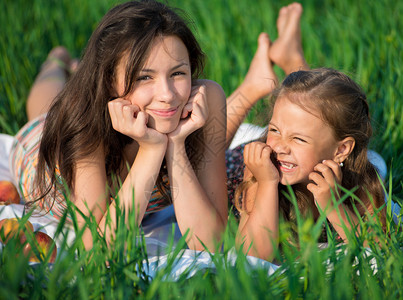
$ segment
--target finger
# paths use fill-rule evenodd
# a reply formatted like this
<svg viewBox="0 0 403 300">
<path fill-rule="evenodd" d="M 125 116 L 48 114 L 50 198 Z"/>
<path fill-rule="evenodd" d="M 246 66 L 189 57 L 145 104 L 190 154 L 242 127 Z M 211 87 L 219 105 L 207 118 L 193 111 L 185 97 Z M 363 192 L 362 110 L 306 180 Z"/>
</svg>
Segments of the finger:
<svg viewBox="0 0 403 300">
<path fill-rule="evenodd" d="M 208 110 L 207 101 L 204 100 L 206 99 L 195 99 L 194 103 L 193 104 L 193 109 L 192 114 L 194 114 L 204 121 L 204 123 L 207 121 L 208 117 Z"/>
<path fill-rule="evenodd" d="M 190 101 L 184 106 L 182 110 L 181 119 L 183 119 L 187 117 L 188 117 L 189 113 L 192 112 L 193 108 L 193 101 L 194 100 Z"/>
<path fill-rule="evenodd" d="M 191 94 L 190 97 L 194 97 L 197 93 L 199 93 L 200 88 L 204 85 L 194 85 L 196 86 L 192 86 L 191 90 Z"/>
<path fill-rule="evenodd" d="M 328 166 L 333 172 L 336 178 L 337 183 L 341 184 L 342 180 L 343 175 L 341 166 L 336 162 L 332 160 L 324 160 L 322 163 Z"/>
<path fill-rule="evenodd" d="M 251 142 L 247 144 L 246 143 L 244 150 L 244 154 L 245 152 L 248 159 L 248 161 L 251 162 L 254 155 L 254 152 L 255 142 Z"/>
<path fill-rule="evenodd" d="M 314 195 L 318 193 L 319 192 L 319 188 L 316 184 L 310 183 L 307 185 L 307 189 Z"/>
<path fill-rule="evenodd" d="M 136 118 L 137 118 L 137 115 L 140 110 L 139 106 L 135 105 L 130 105 L 133 112 L 133 116 Z"/>
<path fill-rule="evenodd" d="M 206 87 L 205 85 L 201 85 L 198 89 L 198 94 L 203 95 L 205 98 L 206 94 Z"/>
<path fill-rule="evenodd" d="M 108 102 L 109 105 L 109 103 L 115 106 L 119 106 L 121 107 L 123 105 L 131 105 L 131 102 L 125 99 L 121 98 L 116 98 Z"/>
<path fill-rule="evenodd" d="M 321 186 L 326 185 L 326 186 L 328 185 L 323 176 L 320 174 L 316 172 L 312 172 L 308 175 L 308 179 L 312 181 L 316 186 Z"/>
<path fill-rule="evenodd" d="M 323 163 L 320 163 L 314 167 L 314 169 L 316 172 L 320 172 L 328 184 L 333 187 L 335 185 L 336 177 L 336 176 L 332 169 L 327 165 Z"/>
<path fill-rule="evenodd" d="M 189 97 L 188 101 L 184 107 L 181 114 L 181 119 L 183 119 L 189 116 L 189 113 L 193 112 L 194 108 L 194 104 L 197 98 L 201 96 L 205 95 L 205 89 L 206 89 L 204 85 L 197 85 L 192 87 L 190 96 Z"/>
<path fill-rule="evenodd" d="M 121 118 L 119 118 L 119 112 L 121 109 L 122 105 L 121 101 L 110 101 L 108 104 L 109 115 L 110 115 L 113 128 L 116 130 L 117 130 L 119 125 L 119 120 L 120 122 Z"/>
<path fill-rule="evenodd" d="M 260 143 L 256 143 L 255 148 L 255 156 L 254 154 L 255 161 L 256 163 L 260 162 L 262 158 L 262 154 L 264 149 L 264 146 Z"/>
<path fill-rule="evenodd" d="M 147 128 L 146 123 L 147 125 L 148 120 L 148 116 L 145 112 L 141 111 L 139 111 L 137 115 L 136 121 L 134 125 L 134 129 L 139 136 L 144 136 Z"/>
<path fill-rule="evenodd" d="M 249 144 L 246 144 L 244 147 L 243 153 L 243 157 L 245 165 L 249 164 L 248 163 L 249 155 Z"/>
<path fill-rule="evenodd" d="M 256 153 L 258 144 L 256 142 L 252 142 L 250 145 L 249 156 L 249 160 L 250 162 L 255 164 L 256 162 Z"/>
<path fill-rule="evenodd" d="M 128 101 L 120 98 L 118 98 L 108 102 L 108 108 L 110 111 L 111 112 L 115 114 L 115 117 L 119 117 L 122 107 L 127 105 L 131 105 L 131 102 Z"/>
<path fill-rule="evenodd" d="M 139 123 L 140 124 L 144 124 L 145 126 L 148 122 L 148 120 L 149 118 L 147 113 L 143 111 L 139 111 L 137 115 L 137 119 Z"/>
<path fill-rule="evenodd" d="M 267 146 L 263 148 L 262 154 L 262 158 L 263 160 L 271 163 L 271 158 L 270 160 L 271 152 L 272 152 L 270 147 Z"/>
<path fill-rule="evenodd" d="M 133 121 L 134 117 L 135 119 L 134 113 L 135 115 L 135 110 L 133 106 L 131 105 L 124 105 L 122 108 L 122 113 L 123 119 L 125 122 L 129 121 Z"/>
</svg>

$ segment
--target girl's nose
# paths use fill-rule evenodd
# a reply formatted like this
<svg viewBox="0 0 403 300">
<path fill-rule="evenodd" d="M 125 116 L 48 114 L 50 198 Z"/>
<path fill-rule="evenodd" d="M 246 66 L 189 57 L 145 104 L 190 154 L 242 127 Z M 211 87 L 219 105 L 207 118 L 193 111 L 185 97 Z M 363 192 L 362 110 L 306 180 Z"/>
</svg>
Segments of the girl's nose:
<svg viewBox="0 0 403 300">
<path fill-rule="evenodd" d="M 289 154 L 290 150 L 289 146 L 288 146 L 287 142 L 280 138 L 273 141 L 272 140 L 271 146 L 274 152 L 275 152 L 278 154 Z"/>
</svg>

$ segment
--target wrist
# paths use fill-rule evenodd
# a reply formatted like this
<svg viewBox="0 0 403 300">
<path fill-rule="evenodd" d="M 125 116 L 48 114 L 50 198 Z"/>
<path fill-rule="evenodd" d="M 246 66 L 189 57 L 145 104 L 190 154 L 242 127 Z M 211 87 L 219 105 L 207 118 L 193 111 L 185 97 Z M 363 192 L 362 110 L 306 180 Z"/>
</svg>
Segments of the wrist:
<svg viewBox="0 0 403 300">
<path fill-rule="evenodd" d="M 324 212 L 327 216 L 334 212 L 335 212 L 334 205 L 330 202 L 332 201 L 327 201 L 324 203 L 321 202 L 316 200 L 314 201 L 316 206 L 319 210 L 320 211 Z"/>
<path fill-rule="evenodd" d="M 259 188 L 266 189 L 270 189 L 275 187 L 276 188 L 278 187 L 279 181 L 277 180 L 257 180 L 257 181 Z"/>
<path fill-rule="evenodd" d="M 185 147 L 185 141 L 187 137 L 188 136 L 172 136 L 168 135 L 167 144 L 167 148 L 171 148 L 173 147 L 177 148 L 182 146 Z"/>
<path fill-rule="evenodd" d="M 254 175 L 256 180 L 260 185 L 277 186 L 278 186 L 280 180 L 277 174 L 264 174 L 266 175 L 262 175 L 261 177 Z"/>
<path fill-rule="evenodd" d="M 168 139 L 166 139 L 166 140 L 159 143 L 154 144 L 144 143 L 139 143 L 139 152 L 144 152 L 152 154 L 150 155 L 155 155 L 159 153 L 165 154 L 168 144 Z"/>
</svg>

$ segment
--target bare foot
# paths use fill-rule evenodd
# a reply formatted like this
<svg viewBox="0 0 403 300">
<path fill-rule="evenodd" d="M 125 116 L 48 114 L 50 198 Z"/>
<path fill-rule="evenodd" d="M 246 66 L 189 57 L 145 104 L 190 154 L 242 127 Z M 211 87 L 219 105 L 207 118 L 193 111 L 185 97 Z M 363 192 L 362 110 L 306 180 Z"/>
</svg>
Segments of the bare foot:
<svg viewBox="0 0 403 300">
<path fill-rule="evenodd" d="M 273 69 L 272 64 L 269 57 L 269 53 L 271 48 L 271 42 L 269 37 L 267 33 L 261 33 L 258 38 L 258 47 L 250 65 L 248 72 L 241 86 L 242 86 L 244 91 L 244 96 L 254 104 L 260 99 L 266 97 L 277 85 L 278 80 L 276 75 Z"/>
<path fill-rule="evenodd" d="M 271 45 L 269 56 L 272 62 L 282 68 L 287 75 L 294 71 L 303 70 L 308 70 L 309 67 L 305 60 L 301 42 L 300 19 L 303 9 L 300 3 L 293 3 L 280 9 L 278 19 L 277 18 L 278 39 Z"/>
<path fill-rule="evenodd" d="M 72 60 L 68 51 L 65 47 L 61 46 L 57 46 L 50 51 L 46 60 L 42 65 L 39 73 L 36 79 L 37 80 L 51 79 L 51 78 L 65 81 L 72 72 L 72 68 L 76 68 L 76 64 L 75 60 Z"/>
<path fill-rule="evenodd" d="M 79 65 L 79 59 L 75 58 L 71 60 L 70 65 L 70 72 L 71 74 L 75 73 Z"/>
</svg>

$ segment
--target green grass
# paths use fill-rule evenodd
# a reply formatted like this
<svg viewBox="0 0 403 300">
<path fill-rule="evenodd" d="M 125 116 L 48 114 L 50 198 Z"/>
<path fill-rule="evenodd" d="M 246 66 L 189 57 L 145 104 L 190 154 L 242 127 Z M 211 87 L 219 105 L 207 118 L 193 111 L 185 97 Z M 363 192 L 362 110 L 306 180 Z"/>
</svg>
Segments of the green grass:
<svg viewBox="0 0 403 300">
<path fill-rule="evenodd" d="M 379 245 L 373 242 L 371 254 L 367 257 L 363 247 L 363 237 L 348 245 L 339 246 L 331 239 L 329 248 L 317 252 L 315 234 L 319 227 L 308 221 L 301 222 L 299 235 L 302 241 L 299 249 L 288 245 L 286 230 L 282 239 L 281 271 L 269 277 L 261 270 L 249 271 L 241 254 L 235 267 L 219 263 L 215 272 L 201 272 L 189 280 L 182 278 L 176 283 L 162 280 L 169 270 L 164 271 L 150 282 L 138 268 L 146 255 L 143 243 L 136 243 L 136 229 L 128 230 L 122 226 L 113 248 L 107 248 L 104 240 L 96 235 L 97 242 L 91 252 L 84 252 L 79 240 L 70 247 L 63 246 L 65 253 L 50 270 L 46 262 L 30 268 L 23 257 L 15 258 L 15 243 L 7 244 L 0 255 L 0 299 L 36 298 L 121 299 L 136 297 L 169 299 L 174 298 L 260 299 L 265 298 L 321 298 L 348 299 L 352 298 L 391 299 L 403 298 L 403 280 L 402 233 L 390 223 L 390 232 L 387 238 L 378 233 L 383 242 Z M 303 46 L 307 60 L 312 67 L 332 67 L 346 72 L 362 85 L 367 94 L 374 127 L 374 136 L 371 147 L 383 156 L 390 172 L 385 184 L 390 197 L 401 203 L 403 196 L 403 39 L 403 2 L 392 0 L 373 1 L 325 0 L 307 0 L 302 2 L 304 9 L 302 21 Z M 75 57 L 80 55 L 91 33 L 104 13 L 119 1 L 105 0 L 60 0 L 2 0 L 0 6 L 0 133 L 15 134 L 26 121 L 25 102 L 34 79 L 49 50 L 56 45 L 65 45 Z M 208 0 L 201 1 L 171 0 L 170 5 L 181 7 L 194 21 L 193 28 L 208 58 L 204 77 L 218 81 L 229 95 L 243 79 L 256 47 L 256 39 L 260 31 L 267 31 L 272 39 L 276 38 L 275 22 L 279 8 L 290 2 L 261 0 L 252 1 Z M 263 99 L 248 116 L 248 122 L 264 125 L 266 104 Z M 229 226 L 226 238 L 224 256 L 233 244 L 234 226 Z M 368 261 L 376 259 L 378 269 L 374 274 Z M 371 232 L 378 232 L 379 225 L 373 223 Z M 108 269 L 102 262 L 106 259 L 111 263 Z M 95 229 L 93 222 L 89 222 L 91 228 Z M 281 78 L 283 74 L 276 69 Z"/>
<path fill-rule="evenodd" d="M 65 220 L 61 219 L 55 236 L 62 241 L 59 248 L 59 255 L 54 265 L 48 265 L 48 258 L 44 258 L 41 263 L 30 265 L 25 257 L 17 254 L 20 250 L 17 238 L 13 237 L 4 247 L 0 253 L 0 299 L 129 299 L 133 298 L 152 299 L 270 299 L 320 298 L 339 299 L 359 298 L 364 299 L 398 299 L 402 297 L 402 275 L 403 259 L 401 252 L 402 231 L 393 226 L 389 216 L 387 236 L 382 231 L 377 221 L 361 224 L 362 233 L 356 237 L 349 235 L 350 244 L 339 244 L 332 230 L 327 231 L 329 244 L 327 248 L 318 250 L 317 240 L 325 221 L 325 217 L 321 217 L 315 224 L 311 219 L 303 219 L 297 214 L 298 238 L 301 244 L 298 248 L 291 242 L 294 238 L 287 228 L 285 223 L 281 223 L 280 243 L 282 251 L 275 254 L 275 260 L 281 266 L 269 277 L 266 269 L 260 268 L 251 268 L 244 255 L 236 251 L 238 258 L 233 264 L 226 260 L 233 256 L 236 224 L 231 217 L 224 238 L 224 246 L 221 252 L 210 255 L 217 268 L 201 270 L 189 279 L 186 270 L 175 282 L 169 279 L 174 262 L 180 256 L 185 244 L 183 237 L 174 248 L 165 268 L 161 268 L 153 279 L 149 277 L 144 262 L 148 259 L 146 246 L 135 223 L 134 211 L 129 214 L 129 224 L 125 223 L 120 211 L 116 211 L 117 225 L 114 238 L 108 247 L 104 238 L 98 234 L 97 227 L 91 216 L 85 219 L 93 235 L 94 244 L 91 250 L 85 252 L 81 239 L 82 231 L 77 228 L 74 210 L 71 206 L 68 212 L 72 217 L 74 231 L 77 237 L 71 245 L 67 245 L 64 234 Z M 29 214 L 21 219 L 21 228 L 28 218 Z M 369 249 L 362 246 L 365 239 L 369 242 Z M 296 206 L 295 196 L 289 199 Z"/>
</svg>

